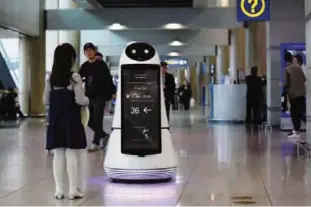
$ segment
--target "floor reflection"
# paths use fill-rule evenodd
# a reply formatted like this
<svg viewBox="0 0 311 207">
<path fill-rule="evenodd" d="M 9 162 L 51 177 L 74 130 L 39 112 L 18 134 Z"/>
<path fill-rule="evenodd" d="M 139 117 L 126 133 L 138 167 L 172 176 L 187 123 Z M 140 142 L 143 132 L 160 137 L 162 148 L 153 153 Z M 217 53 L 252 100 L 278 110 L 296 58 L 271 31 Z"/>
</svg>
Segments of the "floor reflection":
<svg viewBox="0 0 311 207">
<path fill-rule="evenodd" d="M 106 153 L 100 152 L 88 155 L 86 198 L 78 201 L 71 201 L 67 200 L 57 201 L 53 198 L 54 186 L 52 171 L 52 162 L 53 156 L 49 156 L 44 149 L 45 143 L 45 121 L 38 119 L 29 120 L 21 123 L 19 128 L 1 128 L 0 151 L 0 205 L 99 205 L 104 206 L 108 205 L 137 206 L 155 205 L 164 206 L 236 205 L 231 196 L 251 196 L 255 203 L 252 205 L 311 205 L 310 195 L 311 191 L 311 169 L 310 162 L 303 156 L 296 156 L 296 144 L 286 139 L 286 135 L 277 129 L 258 127 L 252 127 L 248 128 L 242 125 L 214 124 L 209 124 L 204 110 L 191 110 L 190 112 L 180 111 L 172 111 L 171 132 L 178 159 L 177 177 L 172 181 L 166 183 L 144 184 L 133 184 L 111 183 L 104 174 L 102 163 Z M 104 128 L 109 132 L 111 125 L 112 117 L 105 117 Z M 89 138 L 93 137 L 91 132 L 88 128 L 87 133 Z"/>
</svg>

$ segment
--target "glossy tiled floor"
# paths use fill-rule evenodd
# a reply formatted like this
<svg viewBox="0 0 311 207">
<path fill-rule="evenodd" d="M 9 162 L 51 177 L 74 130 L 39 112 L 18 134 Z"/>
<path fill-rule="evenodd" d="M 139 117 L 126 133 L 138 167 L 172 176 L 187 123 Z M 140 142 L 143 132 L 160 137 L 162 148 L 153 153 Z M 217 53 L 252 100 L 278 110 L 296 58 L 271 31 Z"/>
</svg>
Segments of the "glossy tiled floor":
<svg viewBox="0 0 311 207">
<path fill-rule="evenodd" d="M 120 184 L 110 183 L 105 176 L 102 166 L 104 155 L 103 151 L 88 155 L 87 191 L 84 199 L 73 201 L 66 200 L 56 201 L 53 196 L 54 186 L 51 167 L 53 156 L 48 156 L 44 149 L 45 141 L 45 125 L 44 120 L 28 120 L 21 124 L 20 128 L 0 129 L 0 205 L 115 205 L 138 205 L 142 206 L 149 205 L 175 206 L 204 205 L 242 205 L 234 201 L 231 196 L 252 196 L 253 205 L 311 205 L 310 164 L 309 160 L 286 157 L 282 153 L 281 146 L 285 146 L 284 136 L 281 132 L 275 131 L 265 133 L 254 130 L 248 130 L 242 125 L 208 125 L 201 111 L 196 111 L 191 113 L 182 112 L 174 113 L 172 120 L 172 134 L 179 159 L 178 173 L 176 178 L 173 182 L 158 184 Z M 106 129 L 110 128 L 111 118 L 105 118 Z M 88 136 L 93 136 L 88 130 Z M 247 201 L 242 199 L 238 201 Z"/>
</svg>

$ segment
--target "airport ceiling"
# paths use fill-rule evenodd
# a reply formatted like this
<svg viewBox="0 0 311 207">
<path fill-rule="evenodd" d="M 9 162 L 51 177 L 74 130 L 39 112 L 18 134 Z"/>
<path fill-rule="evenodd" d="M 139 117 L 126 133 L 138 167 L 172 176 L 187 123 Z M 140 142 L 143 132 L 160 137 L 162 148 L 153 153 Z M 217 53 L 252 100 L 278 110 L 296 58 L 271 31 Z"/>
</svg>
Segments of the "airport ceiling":
<svg viewBox="0 0 311 207">
<path fill-rule="evenodd" d="M 92 24 L 82 24 L 85 25 L 91 25 L 97 28 L 81 28 L 81 30 L 88 31 L 86 36 L 98 37 L 101 36 L 100 40 L 92 40 L 101 50 L 105 55 L 113 57 L 117 60 L 119 55 L 125 46 L 127 42 L 142 40 L 154 45 L 162 56 L 169 55 L 187 57 L 202 57 L 206 55 L 215 55 L 215 45 L 228 45 L 228 26 L 227 19 L 232 21 L 236 18 L 229 18 L 235 13 L 232 9 L 222 11 L 219 17 L 219 12 L 215 6 L 217 0 L 121 0 L 74 0 L 80 8 L 87 9 L 88 13 L 86 18 L 91 19 Z M 143 16 L 147 14 L 158 16 L 153 20 L 142 20 L 137 16 Z M 132 10 L 140 8 L 145 8 L 142 15 L 133 14 Z M 61 18 L 64 29 L 69 29 L 65 19 Z M 203 10 L 207 4 L 203 2 L 209 2 L 209 7 L 213 7 L 208 11 Z M 196 7 L 200 1 L 203 6 L 196 10 L 191 7 Z M 82 21 L 75 21 L 75 27 L 79 27 Z M 231 26 L 236 27 L 238 23 L 229 21 Z M 161 24 L 167 21 L 172 23 L 161 27 Z M 111 30 L 111 35 L 105 34 L 104 30 Z M 158 7 L 161 16 L 154 14 Z M 76 18 L 83 15 L 76 14 L 71 14 Z M 152 21 L 155 21 L 154 28 L 150 27 Z M 89 8 L 99 9 L 97 14 L 95 10 L 88 10 Z M 155 11 L 149 12 L 150 8 L 155 8 Z M 109 43 L 105 43 L 102 39 L 106 39 Z M 177 19 L 183 24 L 177 24 Z M 186 9 L 183 13 L 179 9 Z M 105 11 L 101 9 L 109 8 Z M 55 17 L 51 23 L 55 22 Z M 102 18 L 102 22 L 97 20 Z M 174 9 L 169 12 L 168 9 Z M 176 7 L 176 12 L 173 11 Z M 51 27 L 53 31 L 53 24 Z M 122 15 L 120 15 L 122 9 Z"/>
</svg>

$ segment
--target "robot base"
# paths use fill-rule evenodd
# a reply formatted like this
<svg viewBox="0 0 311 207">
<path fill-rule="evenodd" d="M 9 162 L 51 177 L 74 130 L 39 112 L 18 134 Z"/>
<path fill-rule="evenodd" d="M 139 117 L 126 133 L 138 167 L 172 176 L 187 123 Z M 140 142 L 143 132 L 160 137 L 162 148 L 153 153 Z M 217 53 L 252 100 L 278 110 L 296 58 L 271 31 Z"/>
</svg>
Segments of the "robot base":
<svg viewBox="0 0 311 207">
<path fill-rule="evenodd" d="M 121 180 L 128 181 L 132 180 L 133 181 L 152 181 L 150 180 L 163 181 L 161 180 L 167 181 L 175 177 L 176 169 L 177 168 L 157 169 L 149 169 L 143 170 L 135 169 L 137 170 L 125 169 L 118 169 L 104 168 L 105 171 L 107 175 L 111 180 L 115 180 L 117 181 Z"/>
<path fill-rule="evenodd" d="M 132 180 L 134 181 L 145 180 L 149 181 L 154 180 L 168 180 L 175 177 L 177 164 L 177 160 L 176 156 L 171 139 L 170 132 L 166 129 L 162 129 L 162 154 L 148 155 L 144 157 L 139 157 L 136 155 L 129 155 L 121 153 L 121 133 L 120 129 L 115 129 L 112 133 L 108 142 L 106 156 L 104 162 L 104 169 L 108 177 L 113 180 Z"/>
</svg>

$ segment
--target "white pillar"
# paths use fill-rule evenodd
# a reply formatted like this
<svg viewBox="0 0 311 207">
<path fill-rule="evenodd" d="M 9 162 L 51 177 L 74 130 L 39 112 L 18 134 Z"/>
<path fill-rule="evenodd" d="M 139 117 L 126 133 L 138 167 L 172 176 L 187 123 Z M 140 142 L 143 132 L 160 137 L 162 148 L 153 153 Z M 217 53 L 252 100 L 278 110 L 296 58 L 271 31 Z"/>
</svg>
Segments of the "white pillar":
<svg viewBox="0 0 311 207">
<path fill-rule="evenodd" d="M 19 69 L 19 79 L 20 85 L 18 93 L 19 93 L 18 97 L 21 109 L 24 114 L 28 115 L 29 111 L 29 99 L 30 87 L 31 59 L 31 51 L 30 44 L 31 44 L 28 38 L 20 38 L 19 43 L 20 68 Z"/>
<path fill-rule="evenodd" d="M 266 52 L 267 56 L 266 60 L 267 76 L 267 108 L 268 106 L 267 113 L 267 120 L 268 124 L 275 126 L 280 124 L 280 117 L 281 113 L 280 111 L 281 107 L 280 90 L 281 86 L 280 85 L 280 73 L 279 68 L 272 68 L 271 58 L 271 54 L 270 27 L 270 23 L 266 21 L 266 46 L 267 44 Z"/>
<path fill-rule="evenodd" d="M 51 72 L 53 64 L 54 53 L 55 49 L 58 45 L 59 44 L 58 31 L 45 31 L 46 35 L 46 67 L 45 67 L 47 72 Z"/>
<path fill-rule="evenodd" d="M 58 1 L 60 0 L 45 0 L 45 9 L 48 10 L 54 9 L 58 9 Z"/>
<path fill-rule="evenodd" d="M 217 50 L 216 63 L 216 84 L 221 84 L 221 81 L 223 73 L 223 54 L 224 56 L 223 52 L 223 48 L 221 46 L 217 46 Z"/>
<path fill-rule="evenodd" d="M 59 31 L 58 38 L 59 44 L 64 43 L 68 43 L 72 44 L 75 49 L 77 54 L 77 58 L 76 63 L 74 67 L 75 70 L 79 70 L 80 64 L 80 31 Z M 74 1 L 70 0 L 59 0 L 59 5 L 58 3 L 59 9 L 68 9 L 77 8 L 76 4 Z"/>
<path fill-rule="evenodd" d="M 66 43 L 70 43 L 75 49 L 77 54 L 77 58 L 76 63 L 74 67 L 75 70 L 78 70 L 79 68 L 80 62 L 79 58 L 80 50 L 80 31 L 59 31 L 59 44 Z"/>
<path fill-rule="evenodd" d="M 54 51 L 58 44 L 59 43 L 58 38 L 58 31 L 47 30 L 46 32 L 45 30 L 46 40 L 46 68 L 45 66 L 46 71 L 51 71 L 53 63 L 53 61 Z M 54 9 L 58 9 L 59 7 L 59 0 L 45 0 L 45 9 L 47 10 Z"/>
<path fill-rule="evenodd" d="M 229 64 L 230 72 L 229 70 L 230 78 L 237 80 L 237 62 L 236 39 L 236 33 L 233 31 L 231 31 L 230 34 L 230 39 L 229 56 Z"/>
<path fill-rule="evenodd" d="M 44 91 L 45 79 L 45 51 L 46 53 L 45 47 L 46 43 L 45 39 L 44 22 L 44 10 L 46 5 L 44 1 L 39 1 L 39 6 L 40 10 L 38 18 L 39 18 L 39 23 L 40 35 L 35 37 L 20 37 L 20 43 L 19 47 L 20 53 L 20 67 L 19 71 L 20 75 L 19 101 L 21 106 L 22 111 L 29 116 L 45 116 L 45 108 L 42 101 L 42 96 Z"/>
<path fill-rule="evenodd" d="M 255 45 L 253 45 L 253 41 L 254 36 L 253 31 L 249 28 L 247 29 L 245 29 L 245 54 L 246 66 L 245 71 L 247 76 L 248 75 L 250 74 L 250 68 L 253 66 L 255 66 L 254 49 Z"/>
<path fill-rule="evenodd" d="M 204 74 L 206 82 L 205 89 L 205 104 L 208 105 L 209 103 L 209 93 L 210 95 L 209 91 L 210 77 L 210 59 L 207 57 L 206 57 L 203 64 L 204 64 L 203 66 L 204 70 L 203 70 L 205 74 Z"/>
<path fill-rule="evenodd" d="M 306 86 L 307 90 L 307 124 L 306 128 L 307 132 L 307 140 L 310 144 L 311 140 L 311 123 L 310 125 L 311 119 L 311 44 L 311 20 L 307 20 L 306 23 L 305 29 L 306 31 L 306 64 L 307 72 L 306 70 L 307 82 Z M 305 16 L 309 16 L 309 15 L 311 11 L 311 1 L 309 0 L 305 0 Z"/>
<path fill-rule="evenodd" d="M 202 76 L 201 66 L 201 62 L 196 62 L 196 80 L 197 96 L 197 104 L 201 104 L 202 91 L 202 87 L 200 81 L 201 76 L 200 78 L 201 74 Z"/>
</svg>

